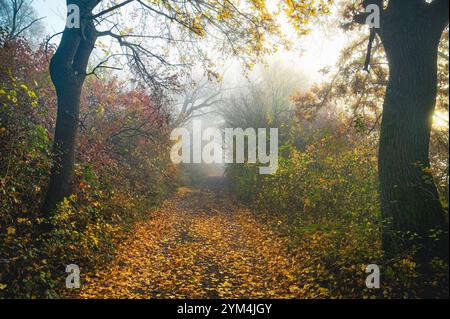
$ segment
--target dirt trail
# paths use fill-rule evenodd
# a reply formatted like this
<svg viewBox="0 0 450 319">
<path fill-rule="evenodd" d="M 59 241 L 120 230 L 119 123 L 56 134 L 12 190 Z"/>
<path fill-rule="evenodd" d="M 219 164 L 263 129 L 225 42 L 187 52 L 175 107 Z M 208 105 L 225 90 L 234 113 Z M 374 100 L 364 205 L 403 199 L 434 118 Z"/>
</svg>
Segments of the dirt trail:
<svg viewBox="0 0 450 319">
<path fill-rule="evenodd" d="M 80 298 L 265 298 L 296 298 L 303 297 L 297 281 L 296 271 L 300 268 L 295 259 L 287 253 L 285 239 L 278 237 L 267 227 L 257 222 L 250 212 L 237 204 L 225 190 L 220 179 L 213 179 L 195 188 L 181 188 L 173 198 L 165 202 L 163 206 L 147 220 L 136 225 L 132 237 L 118 246 L 115 260 L 108 268 L 95 274 L 82 276 L 82 286 L 79 292 Z"/>
</svg>

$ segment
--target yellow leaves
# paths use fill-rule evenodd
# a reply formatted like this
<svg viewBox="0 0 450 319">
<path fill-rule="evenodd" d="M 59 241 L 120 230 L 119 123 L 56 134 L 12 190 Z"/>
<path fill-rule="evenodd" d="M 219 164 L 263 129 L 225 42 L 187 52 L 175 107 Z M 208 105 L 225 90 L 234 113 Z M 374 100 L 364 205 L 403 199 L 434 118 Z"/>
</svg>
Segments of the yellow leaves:
<svg viewBox="0 0 450 319">
<path fill-rule="evenodd" d="M 23 100 L 23 96 L 18 89 L 22 89 L 27 95 L 29 99 L 29 102 L 32 107 L 36 107 L 38 105 L 38 101 L 36 93 L 28 87 L 25 83 L 19 84 L 15 82 L 17 80 L 13 79 L 12 88 L 1 88 L 0 91 L 0 95 L 5 95 L 8 100 L 14 105 L 18 103 L 18 97 L 22 98 Z"/>
<path fill-rule="evenodd" d="M 412 270 L 416 268 L 416 263 L 412 260 L 409 258 L 405 258 L 400 261 L 400 265 L 405 268 Z"/>
<path fill-rule="evenodd" d="M 290 285 L 289 290 L 291 293 L 295 293 L 299 291 L 300 290 L 299 287 L 295 286 L 291 286 Z"/>
<path fill-rule="evenodd" d="M 7 227 L 7 234 L 8 236 L 12 236 L 15 235 L 16 231 L 16 230 L 15 228 L 10 226 L 11 227 Z"/>
<path fill-rule="evenodd" d="M 15 228 L 11 226 L 10 226 L 6 228 L 6 241 L 11 241 L 13 237 L 16 233 L 16 228 Z"/>
<path fill-rule="evenodd" d="M 308 1 L 300 0 L 285 0 L 280 2 L 279 6 L 281 7 L 288 19 L 292 26 L 296 29 L 299 34 L 306 34 L 310 32 L 310 29 L 306 26 L 310 21 L 310 19 L 320 13 L 322 14 L 326 14 L 329 12 L 329 8 L 333 1 L 331 0 Z"/>
<path fill-rule="evenodd" d="M 288 298 L 303 297 L 303 291 L 297 288 L 299 285 L 296 273 L 300 267 L 297 262 L 286 250 L 286 241 L 278 237 L 266 226 L 257 221 L 250 211 L 241 207 L 229 206 L 228 201 L 217 203 L 217 195 L 211 192 L 183 187 L 179 189 L 174 199 L 166 202 L 162 208 L 152 214 L 150 219 L 136 225 L 128 240 L 124 241 L 118 249 L 114 263 L 103 273 L 87 275 L 79 295 L 82 298 L 212 298 L 262 298 L 266 297 Z"/>
<path fill-rule="evenodd" d="M 305 207 L 310 207 L 311 205 L 312 204 L 310 199 L 309 198 L 305 198 L 304 201 L 304 207 L 307 208 Z"/>
<path fill-rule="evenodd" d="M 216 20 L 225 20 L 230 18 L 231 17 L 231 13 L 228 7 L 224 7 L 219 10 L 219 11 L 216 18 L 218 19 Z"/>
<path fill-rule="evenodd" d="M 196 14 L 194 18 L 190 20 L 190 29 L 197 35 L 201 37 L 205 37 L 206 36 L 206 32 L 202 24 L 202 15 L 200 14 Z"/>
<path fill-rule="evenodd" d="M 4 290 L 7 286 L 6 284 L 0 283 L 0 290 Z"/>
<path fill-rule="evenodd" d="M 318 288 L 320 296 L 321 295 L 325 295 L 325 296 L 329 294 L 329 289 L 323 287 L 319 287 L 321 288 Z"/>
<path fill-rule="evenodd" d="M 20 224 L 32 225 L 31 224 L 31 223 L 30 219 L 26 218 L 17 218 L 17 222 Z"/>
</svg>

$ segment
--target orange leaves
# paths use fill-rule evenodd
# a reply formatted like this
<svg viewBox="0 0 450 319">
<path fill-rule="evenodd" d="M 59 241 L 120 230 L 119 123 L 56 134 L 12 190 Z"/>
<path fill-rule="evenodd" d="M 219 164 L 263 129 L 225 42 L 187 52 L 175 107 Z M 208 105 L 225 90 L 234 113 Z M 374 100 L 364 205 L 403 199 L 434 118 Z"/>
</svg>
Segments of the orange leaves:
<svg viewBox="0 0 450 319">
<path fill-rule="evenodd" d="M 84 298 L 257 298 L 271 297 L 284 298 L 304 297 L 306 291 L 298 280 L 297 273 L 300 267 L 295 258 L 286 251 L 286 240 L 278 237 L 267 227 L 258 222 L 248 210 L 228 204 L 229 200 L 219 201 L 216 194 L 209 191 L 186 188 L 180 188 L 174 199 L 166 202 L 150 219 L 136 225 L 132 236 L 118 248 L 115 261 L 106 269 L 96 274 L 84 275 L 79 297 Z"/>
</svg>

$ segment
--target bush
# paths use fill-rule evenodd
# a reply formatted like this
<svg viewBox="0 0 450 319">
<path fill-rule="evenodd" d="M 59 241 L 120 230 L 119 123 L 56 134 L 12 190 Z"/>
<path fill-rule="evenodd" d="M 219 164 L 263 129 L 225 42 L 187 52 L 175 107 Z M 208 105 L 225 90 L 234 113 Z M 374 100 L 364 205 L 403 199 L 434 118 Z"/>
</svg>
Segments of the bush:
<svg viewBox="0 0 450 319">
<path fill-rule="evenodd" d="M 81 106 L 82 123 L 77 146 L 73 196 L 65 199 L 50 216 L 41 216 L 40 209 L 50 174 L 52 135 L 55 116 L 56 99 L 48 72 L 48 65 L 52 52 L 46 53 L 42 46 L 33 51 L 24 40 L 6 42 L 0 49 L 0 165 L 0 298 L 17 298 L 56 297 L 64 284 L 66 265 L 74 263 L 85 271 L 104 266 L 113 255 L 115 245 L 132 223 L 145 216 L 176 188 L 178 172 L 169 159 L 169 118 L 165 111 L 163 95 L 148 92 L 140 87 L 131 88 L 107 73 L 102 75 L 102 80 L 91 78 L 86 81 Z M 42 224 L 50 224 L 51 232 L 43 232 Z"/>
<path fill-rule="evenodd" d="M 250 203 L 254 208 L 282 234 L 289 236 L 291 244 L 291 250 L 298 259 L 303 268 L 299 270 L 299 281 L 310 296 L 341 298 L 387 298 L 448 297 L 448 264 L 436 258 L 432 263 L 429 273 L 425 274 L 421 272 L 414 256 L 414 250 L 408 251 L 390 260 L 385 260 L 381 246 L 381 220 L 378 193 L 376 146 L 369 138 L 361 139 L 351 133 L 344 137 L 338 132 L 330 132 L 321 128 L 302 138 L 304 143 L 301 151 L 294 143 L 285 142 L 280 149 L 279 167 L 274 175 L 259 175 L 255 164 L 231 164 L 227 169 L 227 175 L 230 179 L 232 187 L 238 198 Z M 368 264 L 380 265 L 382 281 L 382 289 L 365 289 L 365 269 Z"/>
</svg>

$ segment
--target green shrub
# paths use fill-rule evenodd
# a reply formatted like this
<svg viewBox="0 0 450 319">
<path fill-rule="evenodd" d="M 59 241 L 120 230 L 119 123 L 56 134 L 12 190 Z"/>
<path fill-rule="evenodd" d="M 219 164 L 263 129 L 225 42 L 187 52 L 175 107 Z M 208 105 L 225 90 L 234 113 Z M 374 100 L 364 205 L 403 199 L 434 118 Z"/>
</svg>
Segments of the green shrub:
<svg viewBox="0 0 450 319">
<path fill-rule="evenodd" d="M 291 250 L 298 257 L 302 267 L 299 271 L 299 281 L 312 291 L 309 295 L 314 296 L 318 288 L 321 294 L 335 298 L 388 298 L 448 297 L 448 265 L 438 258 L 433 261 L 428 274 L 421 273 L 415 261 L 413 249 L 390 260 L 384 258 L 381 243 L 381 221 L 378 192 L 376 147 L 369 139 L 352 141 L 348 138 L 345 143 L 337 138 L 338 134 L 328 134 L 322 132 L 310 135 L 309 141 L 301 151 L 292 144 L 285 143 L 280 149 L 279 167 L 276 173 L 271 175 L 259 175 L 256 164 L 230 165 L 227 169 L 227 175 L 231 181 L 231 186 L 238 198 L 248 203 L 267 221 L 271 222 L 278 231 L 291 239 Z M 378 264 L 381 270 L 382 289 L 365 289 L 366 274 L 365 269 L 368 264 Z"/>
</svg>

